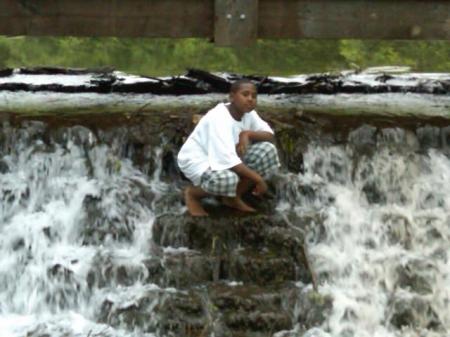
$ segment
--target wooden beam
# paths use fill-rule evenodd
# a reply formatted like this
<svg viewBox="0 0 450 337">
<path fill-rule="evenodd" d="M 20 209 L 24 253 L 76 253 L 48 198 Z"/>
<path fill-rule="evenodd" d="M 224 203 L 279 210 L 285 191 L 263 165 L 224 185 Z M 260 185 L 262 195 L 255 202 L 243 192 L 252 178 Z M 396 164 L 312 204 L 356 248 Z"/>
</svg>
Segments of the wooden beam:
<svg viewBox="0 0 450 337">
<path fill-rule="evenodd" d="M 450 0 L 258 0 L 101 0 L 0 0 L 0 34 L 14 36 L 20 35 L 81 36 L 156 37 L 187 38 L 194 37 L 214 39 L 221 45 L 242 45 L 260 38 L 327 39 L 349 38 L 368 39 L 439 39 L 450 40 Z M 246 15 L 243 20 L 240 14 Z M 231 20 L 226 15 L 231 14 Z"/>
<path fill-rule="evenodd" d="M 245 0 L 241 1 L 231 0 L 215 0 L 215 12 L 214 35 L 214 40 L 217 45 L 222 46 L 247 46 L 253 44 L 257 40 L 258 16 L 258 0 Z"/>
<path fill-rule="evenodd" d="M 327 39 L 353 38 L 360 39 L 439 39 L 450 40 L 450 1 L 446 0 L 353 0 L 283 0 L 260 0 L 259 23 L 258 30 L 260 38 Z"/>
<path fill-rule="evenodd" d="M 184 38 L 191 37 L 210 38 L 213 30 L 213 13 L 214 9 L 212 0 L 73 0 L 0 0 L 0 34 L 4 35 L 65 36 L 107 36 L 130 37 L 163 37 Z"/>
</svg>

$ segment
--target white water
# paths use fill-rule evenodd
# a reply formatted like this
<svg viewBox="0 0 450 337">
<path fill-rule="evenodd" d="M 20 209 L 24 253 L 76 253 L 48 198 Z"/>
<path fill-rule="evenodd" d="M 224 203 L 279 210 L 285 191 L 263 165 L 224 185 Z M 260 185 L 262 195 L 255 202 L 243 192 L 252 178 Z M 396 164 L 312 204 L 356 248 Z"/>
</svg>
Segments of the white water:
<svg viewBox="0 0 450 337">
<path fill-rule="evenodd" d="M 157 287 L 153 285 L 142 286 L 142 281 L 148 272 L 142 261 L 149 256 L 151 229 L 154 216 L 151 206 L 152 200 L 146 200 L 139 194 L 145 191 L 157 195 L 164 186 L 157 176 L 150 179 L 132 165 L 131 161 L 124 158 L 119 139 L 111 145 L 100 144 L 89 130 L 78 127 L 62 133 L 58 142 L 51 139 L 46 145 L 41 136 L 42 125 L 32 125 L 16 130 L 5 124 L 1 131 L 0 160 L 9 167 L 0 177 L 0 337 L 47 336 L 150 336 L 150 334 L 134 333 L 96 323 L 100 305 L 105 299 L 120 294 L 140 293 L 144 287 Z M 94 268 L 105 268 L 94 260 L 107 261 L 122 262 L 136 275 L 135 285 L 128 287 L 116 286 L 99 288 L 88 284 L 88 274 Z M 86 210 L 86 200 L 96 200 L 95 204 L 102 216 L 97 219 L 96 227 L 120 224 L 126 224 L 130 229 L 130 238 L 120 240 L 112 235 L 107 235 L 95 244 L 95 234 L 90 236 L 82 231 L 90 220 Z M 118 225 L 117 230 L 124 230 Z"/>
<path fill-rule="evenodd" d="M 322 221 L 316 221 L 314 230 L 318 233 L 309 245 L 311 263 L 318 277 L 319 293 L 333 297 L 332 314 L 320 329 L 315 328 L 304 335 L 309 337 L 332 336 L 379 337 L 450 336 L 450 263 L 448 259 L 450 251 L 450 160 L 448 156 L 434 149 L 422 150 L 414 133 L 396 129 L 389 129 L 378 134 L 376 144 L 369 151 L 373 154 L 363 155 L 356 153 L 351 145 L 310 145 L 304 156 L 305 173 L 292 177 L 292 183 L 299 189 L 291 191 L 291 201 L 284 200 L 279 203 L 280 211 L 293 211 L 300 215 L 315 212 Z M 400 311 L 400 302 L 410 313 L 409 318 L 394 325 Z M 299 193 L 303 185 L 315 191 L 314 197 Z M 417 287 L 412 280 L 419 280 Z"/>
<path fill-rule="evenodd" d="M 152 201 L 142 196 L 143 191 L 160 195 L 170 188 L 159 179 L 160 167 L 151 178 L 133 166 L 122 149 L 120 136 L 108 145 L 100 143 L 88 129 L 73 128 L 44 142 L 40 124 L 19 129 L 4 126 L 1 133 L 0 158 L 9 168 L 0 177 L 0 337 L 63 337 L 130 337 L 153 336 L 138 331 L 132 332 L 97 323 L 101 304 L 107 299 L 125 307 L 141 294 L 160 289 L 155 285 L 145 283 L 148 273 L 143 261 L 150 255 L 151 224 L 155 216 Z M 304 336 L 362 337 L 369 336 L 383 337 L 448 336 L 450 329 L 450 265 L 449 261 L 450 161 L 443 151 L 421 149 L 415 134 L 392 128 L 378 134 L 375 146 L 369 150 L 370 154 L 362 155 L 350 145 L 335 146 L 311 144 L 304 157 L 305 174 L 293 175 L 289 197 L 280 201 L 279 211 L 294 211 L 299 215 L 317 213 L 318 217 L 309 246 L 312 265 L 318 276 L 320 293 L 333 297 L 333 311 L 324 325 L 310 330 Z M 124 265 L 133 274 L 134 282 L 131 286 L 116 284 L 101 286 L 89 284 L 89 273 L 96 267 L 106 274 L 108 261 L 113 265 Z M 100 213 L 96 226 L 102 229 L 102 222 L 119 231 L 125 229 L 117 224 L 125 224 L 129 235 L 96 237 L 82 233 L 91 220 L 86 205 L 92 202 Z M 397 311 L 395 303 L 406 303 L 406 308 L 413 308 L 412 318 L 407 327 L 401 328 L 392 323 Z M 417 286 L 401 278 L 404 273 L 421 283 Z M 313 194 L 298 193 L 305 186 L 313 190 Z M 160 151 L 154 150 L 154 156 L 161 156 Z"/>
</svg>

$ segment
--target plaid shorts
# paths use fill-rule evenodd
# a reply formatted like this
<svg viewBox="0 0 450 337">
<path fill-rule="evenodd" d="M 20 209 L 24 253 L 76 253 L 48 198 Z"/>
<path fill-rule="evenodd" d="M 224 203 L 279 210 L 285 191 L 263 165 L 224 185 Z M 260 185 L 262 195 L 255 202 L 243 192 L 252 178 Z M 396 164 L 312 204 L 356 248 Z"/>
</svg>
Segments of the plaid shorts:
<svg viewBox="0 0 450 337">
<path fill-rule="evenodd" d="M 250 146 L 244 156 L 243 161 L 248 167 L 256 171 L 262 176 L 266 178 L 278 168 L 280 164 L 277 152 L 275 145 L 269 142 L 259 142 Z M 200 187 L 205 191 L 213 195 L 232 197 L 236 196 L 236 189 L 239 181 L 239 177 L 236 173 L 229 169 L 217 171 L 213 171 L 208 169 L 201 177 Z"/>
</svg>

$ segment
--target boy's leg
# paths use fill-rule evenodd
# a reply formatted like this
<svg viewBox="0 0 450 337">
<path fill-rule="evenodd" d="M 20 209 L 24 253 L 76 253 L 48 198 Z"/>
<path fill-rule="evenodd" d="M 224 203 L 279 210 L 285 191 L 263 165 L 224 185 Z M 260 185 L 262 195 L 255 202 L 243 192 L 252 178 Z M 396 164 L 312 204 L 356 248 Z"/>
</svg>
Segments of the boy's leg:
<svg viewBox="0 0 450 337">
<path fill-rule="evenodd" d="M 269 142 L 257 142 L 259 143 L 252 144 L 244 156 L 243 160 L 246 165 L 253 170 L 259 173 L 263 178 L 267 178 L 273 173 L 280 167 L 280 163 L 278 155 L 277 150 L 274 144 Z M 252 186 L 251 181 L 247 186 L 243 184 L 242 189 L 243 189 L 242 193 L 248 192 Z"/>
<path fill-rule="evenodd" d="M 236 191 L 236 196 L 240 198 L 247 192 L 251 189 L 250 188 L 255 184 L 249 179 L 244 177 L 241 177 L 237 186 Z"/>
<path fill-rule="evenodd" d="M 244 212 L 256 212 L 256 210 L 247 204 L 242 200 L 241 195 L 237 195 L 234 197 L 223 197 L 222 199 L 222 203 L 227 206 Z M 240 183 L 242 180 L 241 178 Z"/>
<path fill-rule="evenodd" d="M 201 204 L 200 200 L 208 195 L 204 190 L 197 186 L 192 186 L 192 185 L 187 187 L 184 191 L 184 195 L 185 203 L 191 216 L 199 217 L 202 216 L 207 216 L 208 214 L 204 209 Z"/>
<path fill-rule="evenodd" d="M 242 189 L 243 184 L 246 184 L 244 180 L 239 178 L 237 174 L 230 170 L 213 171 L 209 170 L 202 175 L 200 187 L 209 194 L 219 196 L 222 202 L 229 207 L 231 207 L 246 212 L 254 212 L 255 210 L 244 202 L 241 198 L 240 190 Z"/>
</svg>

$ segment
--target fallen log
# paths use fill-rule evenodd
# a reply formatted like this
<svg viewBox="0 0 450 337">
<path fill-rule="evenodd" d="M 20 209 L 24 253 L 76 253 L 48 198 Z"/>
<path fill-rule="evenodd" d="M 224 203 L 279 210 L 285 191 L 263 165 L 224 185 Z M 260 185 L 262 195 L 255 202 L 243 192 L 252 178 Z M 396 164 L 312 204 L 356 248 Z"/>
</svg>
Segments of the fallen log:
<svg viewBox="0 0 450 337">
<path fill-rule="evenodd" d="M 344 93 L 376 94 L 385 93 L 412 93 L 445 95 L 450 92 L 450 74 L 421 74 L 417 73 L 395 74 L 388 73 L 389 68 L 373 73 L 368 71 L 364 72 L 350 71 L 333 74 L 323 74 L 303 75 L 287 78 L 282 78 L 262 76 L 251 76 L 232 74 L 213 74 L 203 70 L 191 69 L 184 75 L 165 78 L 158 78 L 128 75 L 109 69 L 89 70 L 42 67 L 40 68 L 23 68 L 14 70 L 8 69 L 0 70 L 0 91 L 28 91 L 32 92 L 45 91 L 68 93 L 80 92 L 105 93 L 143 93 L 159 95 L 186 95 L 220 93 L 227 93 L 232 82 L 238 79 L 247 78 L 253 81 L 261 94 L 324 94 L 328 95 Z"/>
</svg>

